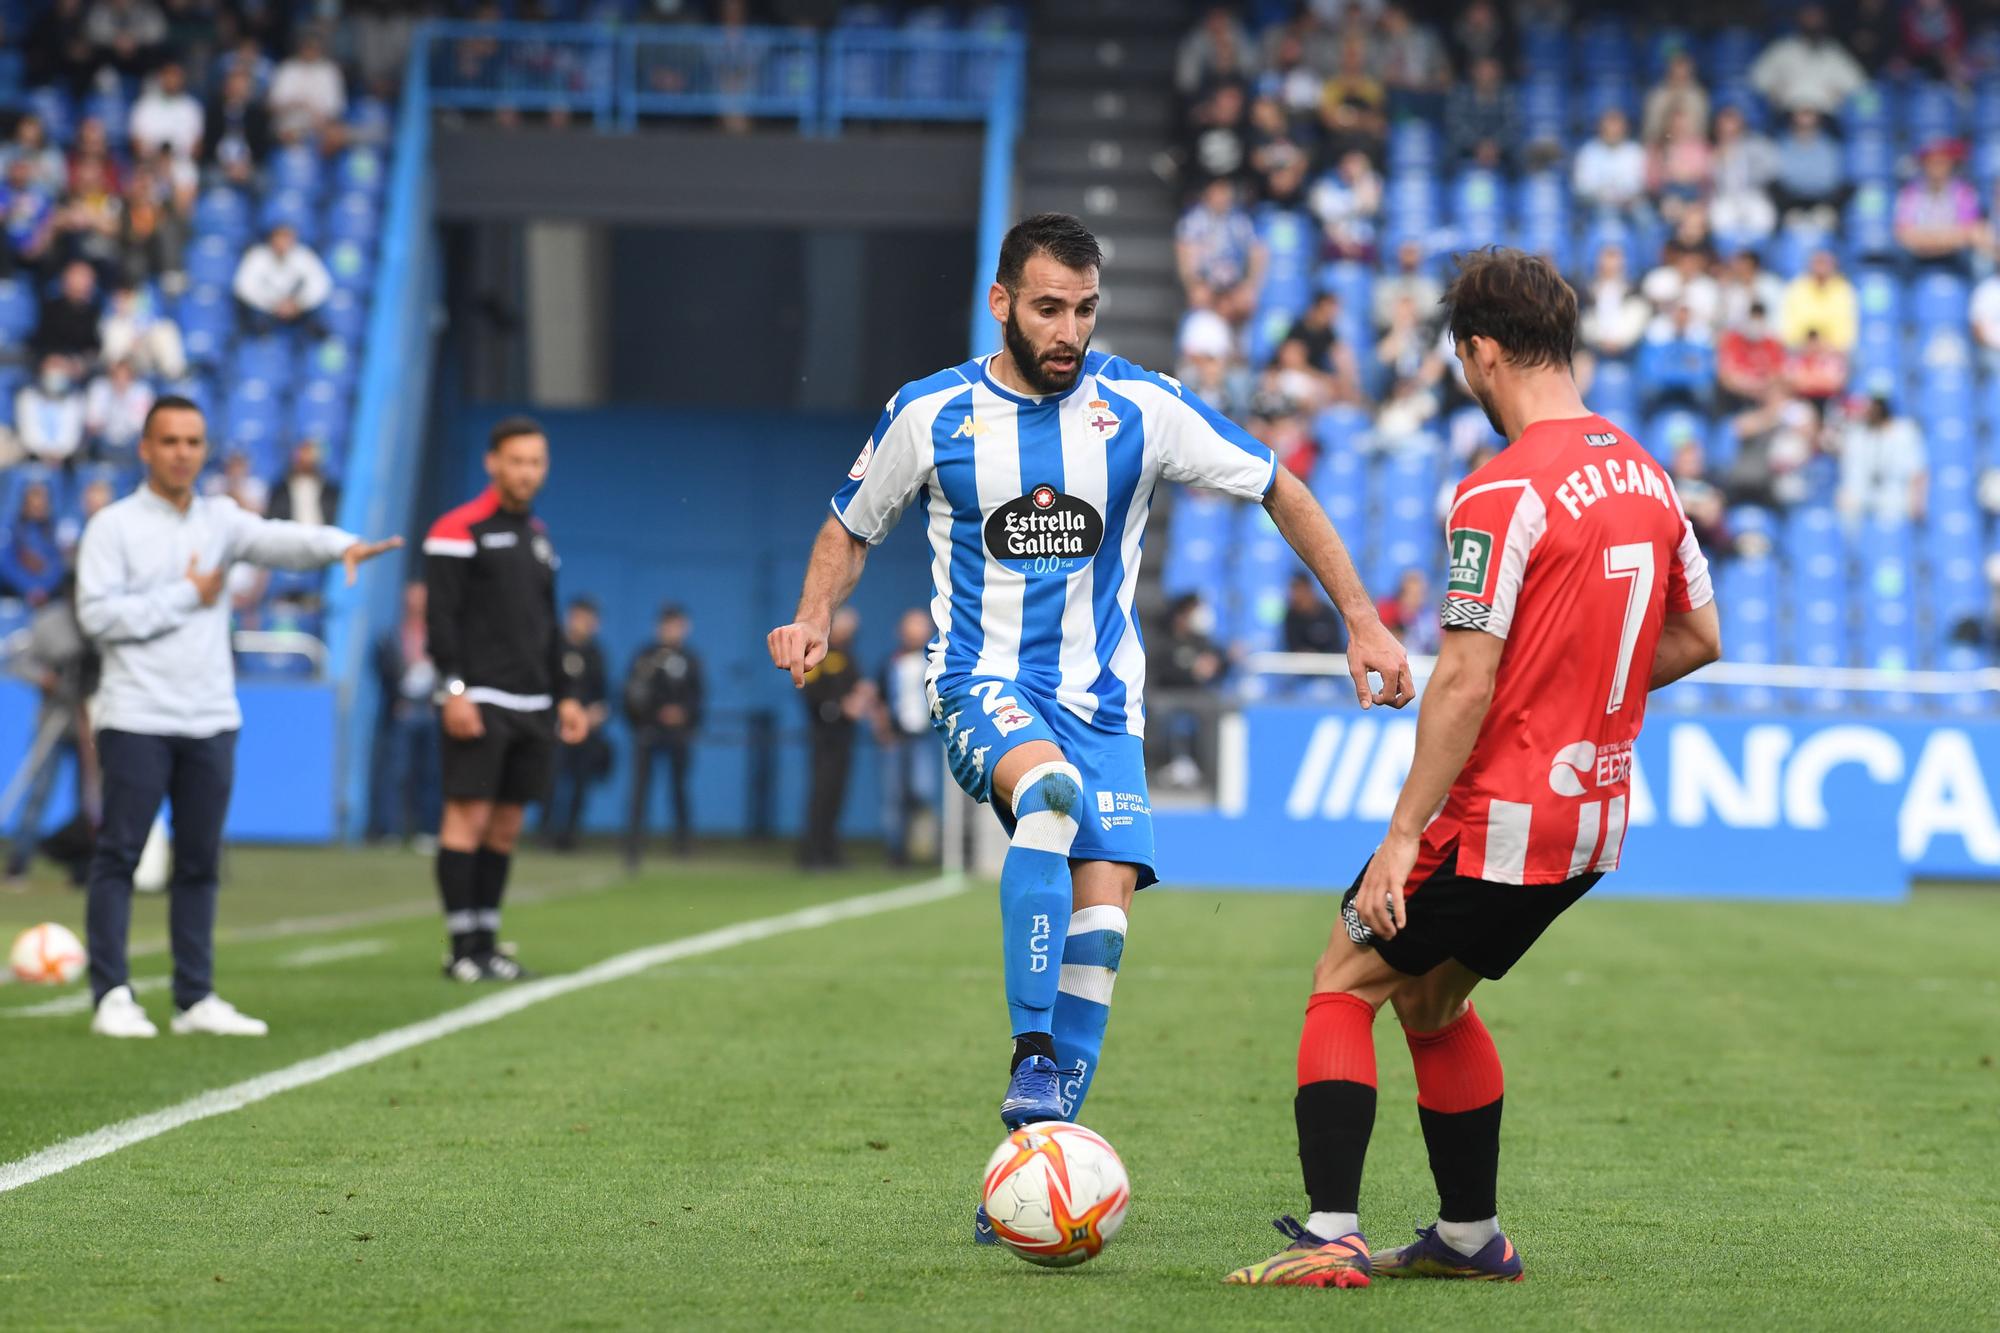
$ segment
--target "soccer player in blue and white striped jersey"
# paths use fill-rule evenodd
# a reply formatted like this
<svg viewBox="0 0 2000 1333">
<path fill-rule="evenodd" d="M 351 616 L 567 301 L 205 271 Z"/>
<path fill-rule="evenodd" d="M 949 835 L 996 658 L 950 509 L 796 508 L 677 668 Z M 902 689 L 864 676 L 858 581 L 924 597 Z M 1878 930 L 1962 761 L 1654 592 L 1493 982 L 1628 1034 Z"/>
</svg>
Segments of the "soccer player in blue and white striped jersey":
<svg viewBox="0 0 2000 1333">
<path fill-rule="evenodd" d="M 1011 839 L 1000 886 L 1005 984 L 1015 1046 L 1002 1118 L 1008 1126 L 1076 1116 L 1098 1062 L 1133 891 L 1157 880 L 1142 750 L 1145 656 L 1132 606 L 1149 507 L 1161 479 L 1199 485 L 1260 502 L 1348 620 L 1351 667 L 1360 704 L 1404 705 L 1414 694 L 1404 650 L 1382 625 L 1338 535 L 1304 484 L 1276 465 L 1272 451 L 1168 377 L 1089 349 L 1099 301 L 1100 246 L 1078 218 L 1044 213 L 1017 224 L 1005 238 L 988 306 L 1004 332 L 1004 349 L 903 386 L 891 400 L 836 496 L 813 550 L 796 619 L 768 636 L 773 662 L 801 684 L 825 654 L 830 617 L 856 586 L 867 554 L 913 503 L 921 508 L 932 548 L 933 620 L 927 675 L 933 722 L 958 783 L 977 800 L 992 803 Z"/>
</svg>

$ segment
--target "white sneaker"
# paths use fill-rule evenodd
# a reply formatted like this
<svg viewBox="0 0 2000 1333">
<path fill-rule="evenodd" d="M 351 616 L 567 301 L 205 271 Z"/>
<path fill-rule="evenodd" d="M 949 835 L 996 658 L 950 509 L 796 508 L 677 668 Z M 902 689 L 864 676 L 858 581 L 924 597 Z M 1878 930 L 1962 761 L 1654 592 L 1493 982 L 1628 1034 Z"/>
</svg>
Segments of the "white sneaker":
<svg viewBox="0 0 2000 1333">
<path fill-rule="evenodd" d="M 121 985 L 107 992 L 97 1005 L 90 1026 L 92 1033 L 117 1038 L 150 1038 L 157 1035 L 157 1029 L 137 1002 L 129 985 Z"/>
<path fill-rule="evenodd" d="M 202 1033 L 231 1036 L 264 1036 L 269 1032 L 266 1022 L 242 1014 L 231 1004 L 212 992 L 188 1009 L 175 1014 L 171 1021 L 171 1029 L 177 1036 Z"/>
</svg>

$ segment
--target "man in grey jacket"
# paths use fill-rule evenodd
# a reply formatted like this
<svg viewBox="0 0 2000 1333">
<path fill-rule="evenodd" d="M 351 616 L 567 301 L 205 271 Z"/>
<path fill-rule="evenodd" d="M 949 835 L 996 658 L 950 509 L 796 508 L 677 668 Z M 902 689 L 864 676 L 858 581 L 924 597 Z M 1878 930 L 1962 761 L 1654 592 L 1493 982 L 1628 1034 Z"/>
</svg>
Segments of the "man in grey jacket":
<svg viewBox="0 0 2000 1333">
<path fill-rule="evenodd" d="M 89 877 L 86 926 L 95 1009 L 91 1031 L 114 1037 L 152 1037 L 158 1031 L 132 996 L 126 963 L 133 872 L 163 799 L 172 800 L 174 865 L 168 910 L 173 959 L 174 1032 L 263 1036 L 266 1024 L 242 1014 L 212 991 L 211 974 L 218 862 L 241 715 L 235 694 L 226 582 L 231 564 L 240 561 L 277 568 L 314 569 L 340 560 L 351 583 L 361 562 L 401 545 L 400 537 L 369 543 L 337 528 L 264 520 L 224 496 L 201 497 L 194 491 L 208 451 L 200 408 L 184 397 L 159 398 L 147 417 L 138 449 L 148 480 L 131 495 L 102 509 L 85 528 L 78 559 L 78 619 L 103 656 L 102 678 L 90 710 L 103 774 L 102 823 Z"/>
</svg>

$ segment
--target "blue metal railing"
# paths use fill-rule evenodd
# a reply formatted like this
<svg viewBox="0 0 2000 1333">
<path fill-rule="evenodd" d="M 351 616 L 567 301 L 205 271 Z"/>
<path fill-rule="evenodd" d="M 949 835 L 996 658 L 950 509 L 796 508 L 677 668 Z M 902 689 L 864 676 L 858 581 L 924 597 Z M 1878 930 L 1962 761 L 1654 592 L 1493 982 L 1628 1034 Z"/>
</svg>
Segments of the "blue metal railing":
<svg viewBox="0 0 2000 1333">
<path fill-rule="evenodd" d="M 641 118 L 694 117 L 793 121 L 807 134 L 838 133 L 845 122 L 859 120 L 992 121 L 1004 101 L 1017 100 L 1024 42 L 1012 32 L 923 30 L 834 30 L 824 35 L 792 28 L 493 23 L 450 21 L 426 25 L 426 74 L 433 107 L 489 113 L 563 113 L 588 118 L 604 129 L 631 129 Z"/>
</svg>

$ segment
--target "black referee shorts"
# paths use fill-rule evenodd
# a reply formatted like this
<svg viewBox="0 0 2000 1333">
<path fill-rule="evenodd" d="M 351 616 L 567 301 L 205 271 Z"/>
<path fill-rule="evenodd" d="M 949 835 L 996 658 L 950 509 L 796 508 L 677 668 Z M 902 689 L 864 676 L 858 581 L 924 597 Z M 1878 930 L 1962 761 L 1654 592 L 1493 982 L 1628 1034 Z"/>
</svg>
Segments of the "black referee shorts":
<svg viewBox="0 0 2000 1333">
<path fill-rule="evenodd" d="M 1341 918 L 1351 940 L 1372 948 L 1397 971 L 1422 976 L 1450 958 L 1488 980 L 1498 980 L 1519 960 L 1564 910 L 1576 902 L 1602 878 L 1602 872 L 1590 872 L 1556 884 L 1522 885 L 1495 882 L 1459 875 L 1455 850 L 1427 879 L 1405 890 L 1406 924 L 1392 939 L 1379 939 L 1360 920 L 1353 903 L 1361 882 L 1360 875 L 1342 898 Z"/>
<path fill-rule="evenodd" d="M 526 713 L 481 702 L 479 706 L 485 734 L 473 740 L 458 740 L 446 734 L 442 742 L 442 786 L 445 799 L 457 801 L 486 801 L 520 806 L 546 800 L 552 781 L 556 735 L 553 709 Z"/>
</svg>

